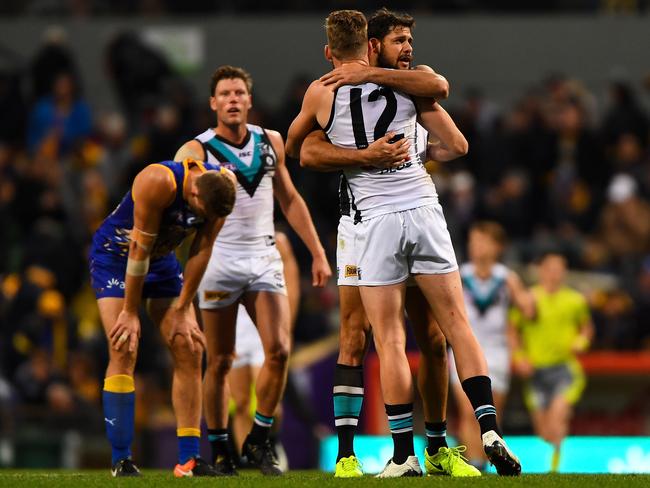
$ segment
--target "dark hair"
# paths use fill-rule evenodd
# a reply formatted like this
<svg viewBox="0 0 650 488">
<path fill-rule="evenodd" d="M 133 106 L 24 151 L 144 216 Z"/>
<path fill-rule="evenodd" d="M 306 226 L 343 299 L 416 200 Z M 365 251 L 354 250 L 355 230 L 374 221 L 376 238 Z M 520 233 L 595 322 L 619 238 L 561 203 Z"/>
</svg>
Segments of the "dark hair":
<svg viewBox="0 0 650 488">
<path fill-rule="evenodd" d="M 568 267 L 568 260 L 565 254 L 561 249 L 552 247 L 547 247 L 538 252 L 536 260 L 537 264 L 542 264 L 547 258 L 552 257 L 560 257 Z"/>
<path fill-rule="evenodd" d="M 338 10 L 329 14 L 325 22 L 325 28 L 327 36 L 328 45 L 333 55 L 338 59 L 342 59 L 365 54 L 368 40 L 367 33 L 367 22 L 365 17 L 361 12 L 354 10 Z"/>
<path fill-rule="evenodd" d="M 505 245 L 507 241 L 506 233 L 503 227 L 499 223 L 492 221 L 478 221 L 473 224 L 470 229 L 470 232 L 475 231 L 488 235 L 490 237 L 501 246 Z"/>
<path fill-rule="evenodd" d="M 240 79 L 244 81 L 250 95 L 252 92 L 253 81 L 250 74 L 242 68 L 228 65 L 224 65 L 216 69 L 211 78 L 210 89 L 210 96 L 214 97 L 214 92 L 219 81 L 223 79 Z"/>
<path fill-rule="evenodd" d="M 367 30 L 368 39 L 375 38 L 381 40 L 387 35 L 396 27 L 402 27 L 413 28 L 415 25 L 415 20 L 411 15 L 404 13 L 393 12 L 384 7 L 371 14 L 368 20 L 368 32 Z"/>
<path fill-rule="evenodd" d="M 199 197 L 204 203 L 206 213 L 210 216 L 217 217 L 225 217 L 231 213 L 235 203 L 235 199 L 236 191 L 235 186 L 228 175 L 215 171 L 208 171 L 200 175 L 196 180 L 196 185 L 199 193 Z"/>
</svg>

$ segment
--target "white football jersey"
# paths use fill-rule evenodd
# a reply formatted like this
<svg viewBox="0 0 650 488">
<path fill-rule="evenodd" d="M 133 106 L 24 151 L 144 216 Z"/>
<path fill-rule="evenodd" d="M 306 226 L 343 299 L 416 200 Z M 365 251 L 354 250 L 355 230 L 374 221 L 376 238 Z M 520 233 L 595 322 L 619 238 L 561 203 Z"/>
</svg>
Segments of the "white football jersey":
<svg viewBox="0 0 650 488">
<path fill-rule="evenodd" d="M 276 154 L 264 129 L 258 126 L 247 124 L 248 134 L 243 143 L 238 146 L 216 135 L 213 129 L 209 129 L 195 138 L 202 144 L 208 161 L 219 163 L 234 172 L 237 178 L 236 200 L 233 211 L 227 218 L 213 245 L 245 253 L 264 252 L 274 243 L 274 228 L 273 217 L 274 211 L 273 180 L 277 159 Z"/>
<path fill-rule="evenodd" d="M 342 86 L 335 94 L 329 122 L 324 129 L 333 144 L 340 147 L 362 149 L 391 131 L 396 133 L 396 139 L 409 138 L 411 145 L 408 162 L 396 168 L 384 169 L 373 167 L 351 168 L 344 170 L 340 188 L 341 210 L 343 214 L 354 216 L 355 221 L 437 203 L 434 185 L 423 166 L 420 156 L 422 149 L 418 146 L 417 127 L 417 111 L 414 103 L 408 95 L 373 83 L 367 83 L 357 86 Z"/>
<path fill-rule="evenodd" d="M 507 347 L 507 330 L 508 312 L 511 300 L 506 283 L 509 270 L 505 265 L 498 263 L 493 266 L 490 277 L 486 279 L 481 279 L 476 276 L 475 268 L 472 263 L 466 263 L 460 266 L 460 272 L 468 318 L 477 339 L 484 349 L 490 347 Z"/>
<path fill-rule="evenodd" d="M 416 143 L 419 154 L 420 160 L 423 164 L 427 162 L 428 158 L 427 154 L 428 142 L 428 132 L 421 124 L 417 123 L 416 128 L 417 133 L 416 136 Z"/>
</svg>

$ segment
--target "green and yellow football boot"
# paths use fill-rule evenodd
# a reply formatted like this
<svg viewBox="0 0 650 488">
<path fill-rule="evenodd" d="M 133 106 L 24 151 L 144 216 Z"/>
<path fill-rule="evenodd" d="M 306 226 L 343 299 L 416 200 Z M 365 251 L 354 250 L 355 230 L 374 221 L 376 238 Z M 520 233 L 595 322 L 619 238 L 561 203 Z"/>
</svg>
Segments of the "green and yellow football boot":
<svg viewBox="0 0 650 488">
<path fill-rule="evenodd" d="M 441 447 L 436 454 L 430 455 L 425 447 L 425 467 L 428 475 L 448 475 L 454 477 L 476 477 L 481 476 L 481 472 L 475 467 L 468 463 L 466 459 L 461 454 L 466 450 L 466 446 L 460 446 L 451 448 Z"/>
<path fill-rule="evenodd" d="M 360 461 L 353 455 L 351 456 L 342 458 L 337 462 L 334 476 L 338 478 L 345 478 L 362 477 L 363 473 Z"/>
</svg>

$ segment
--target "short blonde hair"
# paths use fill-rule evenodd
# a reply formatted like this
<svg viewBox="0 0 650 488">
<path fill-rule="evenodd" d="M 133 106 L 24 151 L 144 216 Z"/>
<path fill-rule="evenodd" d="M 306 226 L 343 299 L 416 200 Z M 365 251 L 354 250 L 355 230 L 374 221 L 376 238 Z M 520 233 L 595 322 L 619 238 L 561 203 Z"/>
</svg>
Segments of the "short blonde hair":
<svg viewBox="0 0 650 488">
<path fill-rule="evenodd" d="M 364 55 L 367 51 L 367 21 L 363 13 L 355 10 L 338 10 L 329 14 L 325 22 L 325 28 L 327 36 L 328 44 L 333 56 L 343 60 L 357 56 Z"/>
</svg>

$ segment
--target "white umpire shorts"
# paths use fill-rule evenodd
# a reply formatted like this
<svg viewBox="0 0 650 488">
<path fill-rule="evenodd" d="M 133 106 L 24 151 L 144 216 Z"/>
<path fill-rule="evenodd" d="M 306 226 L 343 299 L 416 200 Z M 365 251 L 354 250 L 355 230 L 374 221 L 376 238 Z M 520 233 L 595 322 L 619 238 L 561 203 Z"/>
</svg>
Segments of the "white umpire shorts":
<svg viewBox="0 0 650 488">
<path fill-rule="evenodd" d="M 278 251 L 274 246 L 268 253 L 253 256 L 239 255 L 218 248 L 214 248 L 208 265 L 198 290 L 199 298 L 199 305 L 201 309 L 214 309 L 226 307 L 238 301 L 242 294 L 249 291 L 267 291 L 287 295 L 282 259 Z"/>
<path fill-rule="evenodd" d="M 365 220 L 355 225 L 355 253 L 357 257 L 357 277 L 359 286 L 377 286 L 395 284 L 406 280 L 411 274 L 443 274 L 455 271 L 458 267 L 453 247 L 441 206 L 434 204 L 404 211 L 394 212 Z"/>
</svg>

